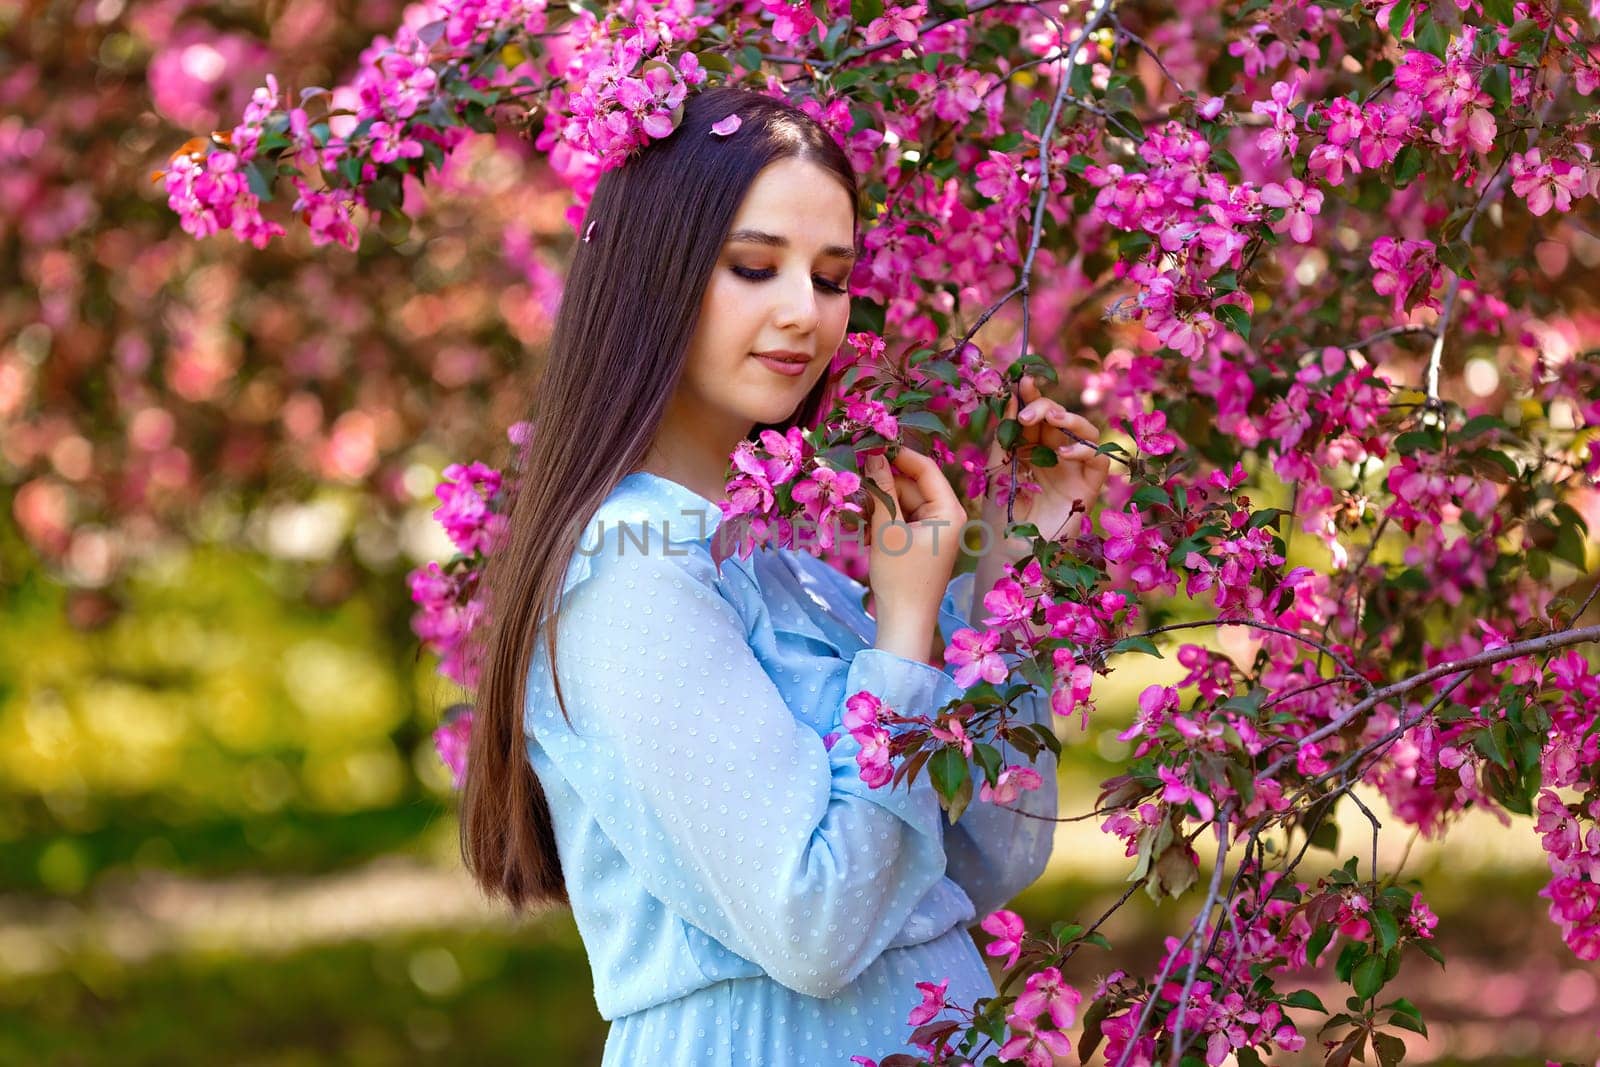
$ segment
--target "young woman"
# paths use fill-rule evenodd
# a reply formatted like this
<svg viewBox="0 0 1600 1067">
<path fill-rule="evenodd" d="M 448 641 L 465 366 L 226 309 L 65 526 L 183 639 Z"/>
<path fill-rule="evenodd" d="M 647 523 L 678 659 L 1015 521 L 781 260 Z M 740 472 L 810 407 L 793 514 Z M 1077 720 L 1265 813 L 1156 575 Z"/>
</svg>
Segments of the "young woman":
<svg viewBox="0 0 1600 1067">
<path fill-rule="evenodd" d="M 584 223 L 531 415 L 535 428 L 505 540 L 486 573 L 491 612 L 463 795 L 462 840 L 465 862 L 484 890 L 515 905 L 570 904 L 590 960 L 598 1009 L 611 1024 L 604 1065 L 838 1065 L 906 1050 L 907 1014 L 924 999 L 916 983 L 943 983 L 948 999 L 967 1003 L 996 991 L 966 926 L 1035 880 L 1049 855 L 1054 824 L 975 801 L 957 826 L 947 826 L 926 774 L 911 788 L 869 788 L 859 777 L 856 742 L 841 726 L 847 697 L 864 689 L 902 713 L 929 713 L 960 693 L 950 674 L 926 662 L 938 629 L 945 639 L 973 618 L 973 597 L 995 584 L 1007 545 L 952 581 L 964 509 L 934 461 L 907 448 L 867 472 L 896 501 L 906 525 L 886 531 L 887 511 L 874 505 L 869 573 L 876 617 L 862 610 L 863 587 L 803 551 L 763 549 L 715 567 L 710 554 L 730 452 L 760 430 L 812 425 L 822 413 L 828 367 L 850 319 L 846 287 L 858 246 L 856 176 L 833 137 L 798 109 L 751 91 L 719 87 L 689 97 L 679 128 L 601 179 Z M 1026 384 L 1028 440 L 1061 447 L 1064 463 L 1035 475 L 1045 488 L 1017 517 L 1057 525 L 1100 490 L 1105 466 L 1062 430 L 1093 439 L 1094 429 Z M 1055 763 L 1045 754 L 1036 766 L 1045 783 L 1015 806 L 1047 818 L 1056 812 Z M 1033 694 L 1026 713 L 1048 724 L 1048 698 Z M 727 138 L 709 128 L 735 112 L 743 123 Z"/>
</svg>

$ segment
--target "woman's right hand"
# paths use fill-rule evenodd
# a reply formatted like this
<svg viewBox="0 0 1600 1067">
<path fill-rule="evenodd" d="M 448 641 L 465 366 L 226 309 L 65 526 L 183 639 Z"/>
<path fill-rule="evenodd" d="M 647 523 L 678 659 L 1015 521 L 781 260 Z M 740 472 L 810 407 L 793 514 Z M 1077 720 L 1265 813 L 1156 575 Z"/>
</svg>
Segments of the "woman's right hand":
<svg viewBox="0 0 1600 1067">
<path fill-rule="evenodd" d="M 864 473 L 895 502 L 897 515 L 891 517 L 882 502 L 871 493 L 869 579 L 873 595 L 877 628 L 875 647 L 913 660 L 926 661 L 937 626 L 939 606 L 960 553 L 959 532 L 969 516 L 935 460 L 903 446 L 892 464 L 880 453 L 867 457 Z"/>
</svg>

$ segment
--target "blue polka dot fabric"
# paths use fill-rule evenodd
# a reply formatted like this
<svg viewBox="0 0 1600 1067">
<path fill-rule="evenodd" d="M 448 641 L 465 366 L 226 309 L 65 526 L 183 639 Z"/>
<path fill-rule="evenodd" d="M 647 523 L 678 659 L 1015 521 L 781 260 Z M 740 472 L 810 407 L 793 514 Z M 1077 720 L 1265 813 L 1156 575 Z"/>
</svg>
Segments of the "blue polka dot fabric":
<svg viewBox="0 0 1600 1067">
<path fill-rule="evenodd" d="M 640 470 L 623 479 L 592 518 L 569 565 L 557 629 L 559 675 L 571 727 L 558 710 L 542 640 L 530 667 L 526 716 L 529 759 L 547 794 L 576 924 L 589 957 L 598 1012 L 611 1023 L 602 1064 L 848 1066 L 850 1056 L 910 1051 L 905 1015 L 922 1000 L 915 982 L 950 980 L 947 999 L 967 1004 L 996 990 L 966 927 L 1038 878 L 1049 856 L 1055 825 L 974 800 L 957 825 L 949 827 L 925 773 L 911 786 L 868 788 L 854 761 L 859 745 L 841 726 L 847 696 L 864 689 L 901 712 L 928 714 L 961 694 L 949 672 L 873 648 L 874 622 L 861 606 L 866 588 L 803 551 L 766 549 L 714 566 L 709 545 L 721 517 L 715 503 L 668 479 Z M 1056 815 L 1056 764 L 1046 750 L 1035 765 L 1045 782 L 1014 805 L 1036 815 Z M 972 575 L 951 581 L 939 617 L 945 638 L 968 623 Z M 1050 723 L 1047 695 L 1035 691 L 1023 701 L 1032 721 Z"/>
</svg>

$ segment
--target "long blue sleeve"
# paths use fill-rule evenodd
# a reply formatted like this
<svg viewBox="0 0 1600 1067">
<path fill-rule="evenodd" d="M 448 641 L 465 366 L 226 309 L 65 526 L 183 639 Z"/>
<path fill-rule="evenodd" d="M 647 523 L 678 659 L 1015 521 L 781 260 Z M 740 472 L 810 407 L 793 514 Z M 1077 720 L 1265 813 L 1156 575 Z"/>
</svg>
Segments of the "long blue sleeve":
<svg viewBox="0 0 1600 1067">
<path fill-rule="evenodd" d="M 600 555 L 583 565 L 586 576 L 568 590 L 557 625 L 559 678 L 573 728 L 554 705 L 529 707 L 528 725 L 546 754 L 649 893 L 684 919 L 789 988 L 816 997 L 833 996 L 875 961 L 946 867 L 944 819 L 926 774 L 913 787 L 868 789 L 853 759 L 860 746 L 844 732 L 829 750 L 817 732 L 798 722 L 748 646 L 744 617 L 725 596 L 706 548 L 694 545 L 664 554 Z M 850 660 L 844 694 L 866 689 L 896 709 L 929 713 L 959 693 L 950 677 L 934 667 L 865 647 Z M 547 670 L 541 640 L 531 670 Z"/>
<path fill-rule="evenodd" d="M 974 799 L 953 827 L 943 818 L 947 862 L 946 875 L 966 892 L 980 916 L 1001 906 L 1040 877 L 1052 852 L 1058 807 L 1057 758 L 1045 748 L 1031 765 L 1017 751 L 1004 752 L 1010 763 L 1030 766 L 1041 775 L 1041 788 L 1021 795 L 1010 807 L 1043 817 L 1033 818 Z M 859 609 L 864 585 L 808 554 L 796 552 L 790 556 L 812 580 L 827 591 L 835 611 L 845 611 L 871 633 L 872 620 Z M 975 574 L 968 572 L 951 578 L 940 606 L 939 628 L 946 644 L 957 630 L 973 626 L 969 620 L 983 615 L 973 603 Z M 1035 690 L 1018 699 L 1022 720 L 1054 727 L 1048 693 Z M 982 781 L 982 770 L 975 760 L 969 760 L 969 772 L 975 785 Z M 945 672 L 953 682 L 954 668 L 947 667 Z"/>
<path fill-rule="evenodd" d="M 1008 762 L 1031 766 L 1042 778 L 1041 788 L 1025 792 L 1010 806 L 1042 818 L 1032 818 L 974 798 L 954 826 L 946 826 L 947 875 L 966 891 L 980 916 L 1001 907 L 1042 875 L 1052 851 L 1058 803 L 1057 758 L 1045 747 L 1031 765 L 1018 752 L 1010 751 Z M 953 577 L 941 604 L 939 629 L 947 642 L 958 629 L 973 627 L 969 620 L 980 614 L 972 603 L 974 574 L 970 572 Z M 1048 693 L 1036 689 L 1018 699 L 1024 720 L 1052 727 L 1054 716 L 1050 709 Z M 975 783 L 982 782 L 982 770 L 975 760 L 969 760 L 969 771 Z"/>
</svg>

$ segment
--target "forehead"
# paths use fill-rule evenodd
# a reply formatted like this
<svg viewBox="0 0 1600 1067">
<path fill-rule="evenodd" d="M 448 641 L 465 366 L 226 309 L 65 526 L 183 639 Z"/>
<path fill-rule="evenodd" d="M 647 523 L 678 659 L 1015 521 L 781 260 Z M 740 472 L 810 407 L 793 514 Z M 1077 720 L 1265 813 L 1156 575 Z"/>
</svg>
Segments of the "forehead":
<svg viewBox="0 0 1600 1067">
<path fill-rule="evenodd" d="M 778 244 L 760 239 L 762 234 L 782 238 L 785 244 L 815 249 L 833 245 L 834 250 L 850 250 L 854 240 L 855 210 L 849 194 L 834 173 L 808 161 L 789 158 L 776 161 L 760 171 L 746 194 L 733 220 L 729 240 L 753 238 L 754 243 Z"/>
</svg>

